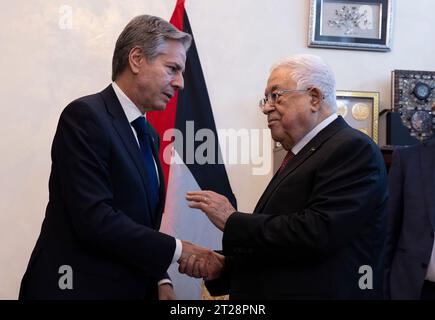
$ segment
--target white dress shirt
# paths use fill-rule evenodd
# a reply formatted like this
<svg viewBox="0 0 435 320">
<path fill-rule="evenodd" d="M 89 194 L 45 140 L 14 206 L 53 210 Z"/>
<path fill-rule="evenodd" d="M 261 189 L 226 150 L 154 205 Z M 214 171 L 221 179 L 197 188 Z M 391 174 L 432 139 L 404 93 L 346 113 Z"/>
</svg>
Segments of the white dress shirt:
<svg viewBox="0 0 435 320">
<path fill-rule="evenodd" d="M 146 116 L 146 114 L 142 114 L 138 107 L 134 104 L 116 83 L 117 82 L 112 82 L 112 86 L 126 116 L 139 147 L 140 147 L 136 132 L 131 124 L 134 120 L 141 116 Z M 175 239 L 176 241 L 176 247 L 173 258 L 171 263 L 175 263 L 181 257 L 182 249 L 182 244 L 179 239 Z M 170 279 L 164 279 L 158 282 L 159 285 L 166 283 L 170 283 Z M 155 167 L 157 174 L 158 180 L 159 178 L 156 162 L 154 160 Z"/>
<path fill-rule="evenodd" d="M 295 155 L 301 151 L 306 144 L 307 144 L 322 130 L 336 119 L 338 118 L 337 114 L 333 113 L 317 125 L 297 143 L 295 145 L 291 150 L 293 153 Z"/>
</svg>

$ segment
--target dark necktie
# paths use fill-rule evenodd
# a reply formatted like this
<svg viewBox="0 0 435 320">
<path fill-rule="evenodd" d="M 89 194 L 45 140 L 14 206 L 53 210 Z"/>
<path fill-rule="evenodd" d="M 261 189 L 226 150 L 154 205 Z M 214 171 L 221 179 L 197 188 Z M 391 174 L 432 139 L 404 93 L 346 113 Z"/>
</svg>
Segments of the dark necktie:
<svg viewBox="0 0 435 320">
<path fill-rule="evenodd" d="M 294 157 L 295 156 L 291 150 L 287 152 L 287 154 L 283 160 L 283 161 L 278 171 L 280 173 L 282 172 L 287 165 Z"/>
<path fill-rule="evenodd" d="M 142 116 L 140 116 L 131 123 L 136 132 L 139 141 L 141 154 L 144 162 L 146 172 L 148 179 L 149 190 L 151 194 L 149 196 L 151 207 L 154 214 L 159 198 L 159 186 L 157 174 L 152 149 L 153 140 L 149 131 L 148 125 L 146 119 Z"/>
</svg>

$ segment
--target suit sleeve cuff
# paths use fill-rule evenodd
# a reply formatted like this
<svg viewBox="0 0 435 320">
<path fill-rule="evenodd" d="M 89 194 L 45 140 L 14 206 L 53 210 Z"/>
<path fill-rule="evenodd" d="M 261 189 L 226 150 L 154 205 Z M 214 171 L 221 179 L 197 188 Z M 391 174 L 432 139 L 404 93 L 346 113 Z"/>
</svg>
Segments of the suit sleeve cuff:
<svg viewBox="0 0 435 320">
<path fill-rule="evenodd" d="M 176 246 L 173 258 L 171 262 L 171 264 L 177 262 L 181 256 L 182 252 L 182 243 L 179 239 L 175 239 L 176 242 Z"/>
</svg>

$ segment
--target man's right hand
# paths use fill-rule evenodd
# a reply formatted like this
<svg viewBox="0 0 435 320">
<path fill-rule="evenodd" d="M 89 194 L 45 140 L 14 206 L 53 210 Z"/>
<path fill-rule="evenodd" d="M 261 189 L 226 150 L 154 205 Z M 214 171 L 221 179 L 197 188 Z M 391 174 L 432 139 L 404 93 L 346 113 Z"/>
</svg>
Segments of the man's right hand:
<svg viewBox="0 0 435 320">
<path fill-rule="evenodd" d="M 197 278 L 203 278 L 206 280 L 211 280 L 219 277 L 223 268 L 225 261 L 224 256 L 220 255 L 209 249 L 201 247 L 186 241 L 182 241 L 182 253 L 180 259 L 178 260 L 179 266 L 179 272 Z"/>
</svg>

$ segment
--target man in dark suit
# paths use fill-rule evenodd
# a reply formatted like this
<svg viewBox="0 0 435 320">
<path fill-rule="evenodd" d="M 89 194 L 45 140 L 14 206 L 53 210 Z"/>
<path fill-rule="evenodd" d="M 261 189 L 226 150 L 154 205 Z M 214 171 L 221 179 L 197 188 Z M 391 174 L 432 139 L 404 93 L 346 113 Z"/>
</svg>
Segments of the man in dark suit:
<svg viewBox="0 0 435 320">
<path fill-rule="evenodd" d="M 435 140 L 432 139 L 421 144 L 403 149 L 394 150 L 392 164 L 389 174 L 389 180 L 390 196 L 388 204 L 388 225 L 385 270 L 385 290 L 386 298 L 395 299 L 435 299 L 435 268 L 434 237 L 435 215 Z"/>
<path fill-rule="evenodd" d="M 166 270 L 171 263 L 184 259 L 192 255 L 205 257 L 212 252 L 159 232 L 165 197 L 164 179 L 158 158 L 159 137 L 143 116 L 150 110 L 163 110 L 176 91 L 183 88 L 183 73 L 187 52 L 192 38 L 158 17 L 143 15 L 135 18 L 126 26 L 117 41 L 113 57 L 112 84 L 99 93 L 80 98 L 69 104 L 61 114 L 52 148 L 52 167 L 49 184 L 50 194 L 46 214 L 41 231 L 21 284 L 20 299 L 171 299 L 175 298 Z"/>
<path fill-rule="evenodd" d="M 253 214 L 238 212 L 232 207 L 226 198 L 211 191 L 188 193 L 187 199 L 192 207 L 201 209 L 216 226 L 223 231 L 223 255 L 216 255 L 215 262 L 203 268 L 192 258 L 180 264 L 180 270 L 195 277 L 204 276 L 211 295 L 229 293 L 231 299 L 367 299 L 380 298 L 382 293 L 381 282 L 386 219 L 387 188 L 385 167 L 378 147 L 368 136 L 348 126 L 342 118 L 336 115 L 335 80 L 332 71 L 319 57 L 308 55 L 297 55 L 289 58 L 278 64 L 272 69 L 260 107 L 266 115 L 273 139 L 281 143 L 288 153 L 281 167 L 272 179 L 255 207 Z"/>
</svg>

